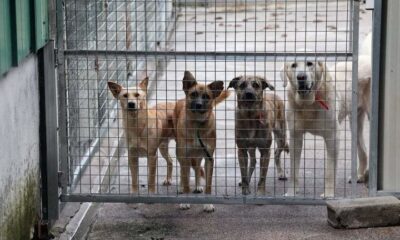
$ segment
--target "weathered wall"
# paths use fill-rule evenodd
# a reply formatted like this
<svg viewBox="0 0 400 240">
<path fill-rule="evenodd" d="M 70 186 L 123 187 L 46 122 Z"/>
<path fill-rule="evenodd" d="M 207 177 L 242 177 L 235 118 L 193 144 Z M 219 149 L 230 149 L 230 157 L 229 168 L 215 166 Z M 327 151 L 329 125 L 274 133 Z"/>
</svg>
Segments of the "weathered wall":
<svg viewBox="0 0 400 240">
<path fill-rule="evenodd" d="M 19 67 L 11 69 L 6 75 L 0 77 L 0 240 L 7 239 L 13 240 L 18 239 L 29 239 L 35 218 L 37 216 L 39 204 L 39 100 L 37 66 L 37 56 L 31 55 L 22 62 Z"/>
</svg>

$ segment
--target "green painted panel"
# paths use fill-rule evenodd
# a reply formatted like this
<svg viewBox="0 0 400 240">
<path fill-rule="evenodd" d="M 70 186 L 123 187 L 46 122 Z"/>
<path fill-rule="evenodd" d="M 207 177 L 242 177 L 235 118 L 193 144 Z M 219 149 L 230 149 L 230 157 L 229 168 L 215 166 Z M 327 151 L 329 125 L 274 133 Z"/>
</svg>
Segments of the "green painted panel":
<svg viewBox="0 0 400 240">
<path fill-rule="evenodd" d="M 17 44 L 16 49 L 17 49 L 16 54 L 16 59 L 14 56 L 14 63 L 17 64 L 29 54 L 31 50 L 31 41 L 32 43 L 31 34 L 31 15 L 30 0 L 15 0 L 15 16 L 16 20 L 15 24 L 16 30 L 16 40 Z"/>
<path fill-rule="evenodd" d="M 11 66 L 12 62 L 11 39 L 10 15 L 10 9 L 9 0 L 0 0 L 0 75 L 7 71 Z"/>
<path fill-rule="evenodd" d="M 34 9 L 35 15 L 35 50 L 37 50 L 45 45 L 45 44 L 48 40 L 48 36 L 49 32 L 48 27 L 49 26 L 48 21 L 48 0 L 36 0 L 35 3 Z"/>
</svg>

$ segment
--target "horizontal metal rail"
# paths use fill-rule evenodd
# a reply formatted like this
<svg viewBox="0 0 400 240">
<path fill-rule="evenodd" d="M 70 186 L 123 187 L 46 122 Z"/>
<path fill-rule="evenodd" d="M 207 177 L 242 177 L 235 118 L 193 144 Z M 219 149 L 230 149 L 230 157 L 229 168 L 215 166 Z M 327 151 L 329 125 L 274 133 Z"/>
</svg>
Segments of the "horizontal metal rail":
<svg viewBox="0 0 400 240">
<path fill-rule="evenodd" d="M 271 205 L 326 205 L 326 201 L 323 199 L 295 198 L 287 197 L 288 198 L 276 197 L 248 197 L 210 196 L 198 196 L 194 197 L 190 196 L 171 196 L 167 197 L 163 196 L 141 196 L 125 194 L 109 195 L 111 194 L 63 194 L 61 197 L 61 201 L 72 202 L 107 202 L 140 203 L 159 203 L 176 204 L 180 203 L 201 204 L 253 204 L 262 205 L 266 204 Z"/>
<path fill-rule="evenodd" d="M 188 60 L 186 59 L 207 60 L 239 60 L 243 59 L 247 61 L 286 61 L 294 59 L 321 59 L 325 61 L 351 61 L 353 53 L 347 52 L 209 52 L 211 51 L 201 52 L 165 51 L 137 51 L 105 50 L 64 50 L 65 56 L 120 56 L 144 58 L 153 57 L 165 57 L 171 59 L 181 59 Z"/>
</svg>

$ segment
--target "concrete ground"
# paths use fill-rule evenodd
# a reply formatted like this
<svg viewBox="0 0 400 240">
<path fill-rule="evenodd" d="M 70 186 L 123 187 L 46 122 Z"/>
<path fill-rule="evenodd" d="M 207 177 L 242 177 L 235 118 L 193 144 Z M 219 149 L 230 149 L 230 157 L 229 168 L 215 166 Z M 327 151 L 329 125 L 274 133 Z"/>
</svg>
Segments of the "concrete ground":
<svg viewBox="0 0 400 240">
<path fill-rule="evenodd" d="M 195 206 L 189 211 L 180 211 L 177 205 L 167 205 L 155 204 L 151 205 L 137 204 L 118 204 L 106 203 L 101 206 L 86 238 L 91 240 L 116 239 L 220 239 L 298 239 L 313 239 L 317 240 L 330 239 L 334 240 L 343 239 L 400 239 L 400 227 L 373 228 L 353 230 L 340 230 L 331 228 L 327 223 L 326 208 L 321 206 L 267 206 L 245 205 L 216 205 L 216 212 L 209 214 L 202 212 L 202 206 Z"/>
<path fill-rule="evenodd" d="M 105 203 L 96 206 L 91 219 L 84 221 L 88 223 L 79 231 L 88 239 L 294 239 L 400 239 L 400 227 L 352 230 L 346 231 L 333 229 L 326 224 L 326 208 L 322 206 L 296 206 L 216 205 L 216 212 L 209 214 L 204 213 L 201 206 L 195 204 L 190 210 L 180 211 L 177 204 L 127 204 Z M 220 7 L 209 9 L 202 7 L 189 7 L 181 9 L 170 48 L 179 51 L 206 51 L 290 52 L 294 51 L 347 52 L 348 46 L 349 29 L 347 23 L 348 1 L 330 1 L 320 4 L 316 3 L 280 3 L 261 6 L 241 6 L 235 9 L 231 7 Z M 150 101 L 150 105 L 161 102 L 174 101 L 185 96 L 181 90 L 181 81 L 184 69 L 193 71 L 199 81 L 207 83 L 216 80 L 224 80 L 226 87 L 234 76 L 244 74 L 257 74 L 265 76 L 275 85 L 277 94 L 286 100 L 286 93 L 279 77 L 279 72 L 282 62 L 231 60 L 222 62 L 187 59 L 186 61 L 178 60 L 171 60 L 168 65 L 164 77 L 157 80 L 155 93 Z M 236 157 L 236 151 L 234 139 L 234 119 L 235 99 L 232 95 L 227 101 L 219 105 L 216 110 L 217 122 L 217 147 L 215 155 L 215 163 L 213 195 L 242 198 L 238 185 L 240 174 Z M 309 135 L 305 135 L 306 142 L 302 157 L 302 168 L 300 172 L 300 198 L 318 199 L 323 190 L 323 169 L 325 156 L 325 147 L 322 139 Z M 338 164 L 336 188 L 337 197 L 347 197 L 351 192 L 351 188 L 347 181 L 351 173 L 351 138 L 348 122 L 339 127 L 341 148 Z M 122 151 L 111 175 L 102 193 L 116 196 L 130 193 L 130 176 L 128 168 L 126 152 Z M 281 197 L 288 187 L 286 182 L 277 180 L 272 159 L 269 166 L 266 197 Z M 174 154 L 174 143 L 170 144 L 170 152 L 174 160 L 174 170 L 173 185 L 167 188 L 159 185 L 156 196 L 177 196 L 179 167 Z M 360 13 L 360 43 L 371 29 L 371 13 L 362 9 Z M 140 159 L 141 196 L 147 196 L 146 159 Z M 158 169 L 158 183 L 162 182 L 165 175 L 165 161 L 160 158 Z M 362 196 L 367 195 L 367 188 L 358 184 L 355 195 Z M 282 157 L 286 174 L 289 173 L 289 156 L 285 153 Z M 256 169 L 253 183 L 257 181 L 258 173 Z M 368 126 L 364 132 L 368 141 Z M 77 193 L 87 193 L 81 187 Z M 329 67 L 333 68 L 334 62 L 328 62 Z M 251 184 L 253 194 L 256 185 Z M 192 185 L 194 180 L 192 172 Z"/>
</svg>

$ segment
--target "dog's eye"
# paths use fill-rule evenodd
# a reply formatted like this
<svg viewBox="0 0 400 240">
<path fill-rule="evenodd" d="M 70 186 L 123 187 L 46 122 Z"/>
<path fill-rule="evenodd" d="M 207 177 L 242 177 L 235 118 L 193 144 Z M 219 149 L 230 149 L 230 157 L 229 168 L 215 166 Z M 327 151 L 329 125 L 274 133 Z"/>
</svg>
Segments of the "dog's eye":
<svg viewBox="0 0 400 240">
<path fill-rule="evenodd" d="M 240 84 L 239 87 L 240 88 L 242 89 L 246 88 L 246 83 L 244 82 Z"/>
<path fill-rule="evenodd" d="M 190 95 L 190 97 L 195 98 L 199 95 L 198 94 L 197 92 L 192 92 Z"/>
<path fill-rule="evenodd" d="M 135 98 L 136 96 L 136 98 L 140 96 L 140 94 L 139 93 L 135 93 L 134 96 Z"/>
<path fill-rule="evenodd" d="M 257 89 L 258 88 L 261 86 L 256 82 L 253 82 L 252 84 L 253 88 Z"/>
<path fill-rule="evenodd" d="M 122 95 L 124 96 L 122 97 L 127 98 L 128 96 L 128 94 L 126 93 Z"/>
<path fill-rule="evenodd" d="M 314 66 L 313 65 L 313 63 L 308 61 L 307 63 L 306 63 L 308 67 Z"/>
<path fill-rule="evenodd" d="M 292 68 L 296 68 L 297 67 L 297 63 L 293 63 L 291 66 Z"/>
</svg>

